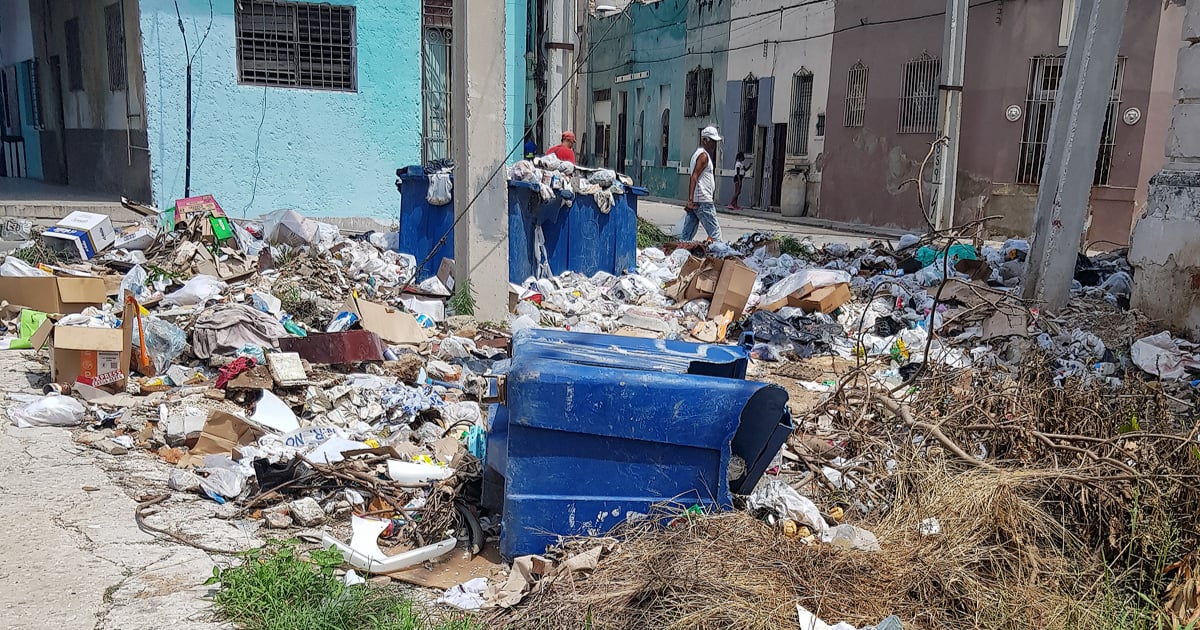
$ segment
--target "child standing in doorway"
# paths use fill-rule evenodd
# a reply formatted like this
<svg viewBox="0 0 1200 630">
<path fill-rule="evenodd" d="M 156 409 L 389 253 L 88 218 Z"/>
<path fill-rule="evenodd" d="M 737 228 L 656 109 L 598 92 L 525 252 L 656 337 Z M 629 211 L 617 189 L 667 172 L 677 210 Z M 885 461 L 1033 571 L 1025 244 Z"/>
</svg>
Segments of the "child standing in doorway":
<svg viewBox="0 0 1200 630">
<path fill-rule="evenodd" d="M 745 159 L 745 153 L 739 152 L 736 157 L 734 180 L 734 189 L 732 198 L 727 208 L 733 210 L 741 210 L 739 203 L 739 199 L 743 181 L 749 166 Z"/>
</svg>

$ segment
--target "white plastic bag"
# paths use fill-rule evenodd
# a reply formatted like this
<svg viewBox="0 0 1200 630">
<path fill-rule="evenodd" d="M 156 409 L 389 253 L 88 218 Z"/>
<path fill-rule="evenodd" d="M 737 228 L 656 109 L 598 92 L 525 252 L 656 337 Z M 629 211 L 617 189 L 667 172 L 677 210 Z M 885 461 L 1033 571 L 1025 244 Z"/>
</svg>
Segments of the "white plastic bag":
<svg viewBox="0 0 1200 630">
<path fill-rule="evenodd" d="M 682 237 L 684 229 L 686 218 L 686 213 L 681 215 L 677 222 L 672 229 L 672 235 L 678 237 Z M 685 250 L 676 250 L 679 251 L 687 251 Z"/>
<path fill-rule="evenodd" d="M 207 275 L 196 275 L 190 279 L 178 290 L 164 297 L 162 304 L 167 306 L 178 305 L 203 305 L 209 301 L 218 298 L 227 287 L 226 283 L 215 277 Z"/>
<path fill-rule="evenodd" d="M 813 289 L 843 283 L 850 283 L 851 279 L 850 274 L 844 271 L 825 269 L 804 269 L 786 277 L 778 282 L 769 289 L 761 300 L 761 304 L 769 305 L 778 302 L 794 292 L 810 284 Z"/>
<path fill-rule="evenodd" d="M 46 277 L 51 275 L 17 258 L 10 256 L 6 256 L 4 262 L 0 267 L 0 276 L 9 277 Z"/>
<path fill-rule="evenodd" d="M 204 458 L 204 466 L 196 470 L 203 475 L 200 482 L 201 488 L 211 493 L 227 499 L 235 498 L 241 494 L 245 489 L 248 476 L 254 471 L 234 462 L 229 457 L 221 455 L 209 455 Z"/>
<path fill-rule="evenodd" d="M 139 301 L 142 300 L 143 293 L 147 291 L 146 285 L 148 278 L 148 274 L 141 265 L 135 265 L 123 277 L 118 296 L 118 303 L 123 303 L 125 294 L 129 294 Z"/>
<path fill-rule="evenodd" d="M 74 426 L 79 424 L 85 412 L 85 408 L 72 397 L 50 394 L 23 405 L 15 405 L 8 409 L 8 414 L 14 425 L 20 428 L 43 427 L 61 427 Z"/>
<path fill-rule="evenodd" d="M 449 173 L 436 173 L 429 176 L 429 184 L 427 192 L 427 201 L 430 205 L 437 206 L 443 206 L 452 202 L 452 187 L 451 178 Z"/>
</svg>

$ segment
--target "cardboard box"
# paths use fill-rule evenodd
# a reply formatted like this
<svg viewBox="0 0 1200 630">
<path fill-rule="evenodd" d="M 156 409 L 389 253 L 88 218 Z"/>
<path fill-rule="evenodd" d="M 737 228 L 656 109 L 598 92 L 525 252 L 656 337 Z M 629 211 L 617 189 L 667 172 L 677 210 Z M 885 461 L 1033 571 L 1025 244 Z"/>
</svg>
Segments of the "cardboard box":
<svg viewBox="0 0 1200 630">
<path fill-rule="evenodd" d="M 731 310 L 735 320 L 742 315 L 758 274 L 738 259 L 700 259 L 692 256 L 684 263 L 677 280 L 664 288 L 664 294 L 678 303 L 701 298 L 710 299 L 712 303 L 709 310 L 710 319 Z"/>
<path fill-rule="evenodd" d="M 133 323 L 135 316 L 134 306 L 127 305 L 123 315 L 121 328 L 115 329 L 57 325 L 48 319 L 31 338 L 32 347 L 39 349 L 48 343 L 50 347 L 50 366 L 52 381 L 58 383 L 69 383 L 80 382 L 93 387 L 124 391 L 129 372 Z"/>
<path fill-rule="evenodd" d="M 357 314 L 363 329 L 374 333 L 385 341 L 395 344 L 403 345 L 422 346 L 428 342 L 428 336 L 424 328 L 418 323 L 413 315 L 389 306 L 358 299 L 356 295 L 351 295 L 340 310 Z"/>
<path fill-rule="evenodd" d="M 78 254 L 83 260 L 89 260 L 115 243 L 116 232 L 108 216 L 94 213 L 75 211 L 70 214 L 43 233 L 43 242 L 53 251 L 71 254 Z"/>
<path fill-rule="evenodd" d="M 826 314 L 830 313 L 852 299 L 852 293 L 848 284 L 842 283 L 819 288 L 813 291 L 799 301 L 799 307 L 808 312 L 818 311 Z"/>
<path fill-rule="evenodd" d="M 811 284 L 805 284 L 803 287 L 797 290 L 781 299 L 769 304 L 759 304 L 758 309 L 773 312 L 775 312 L 785 307 L 801 308 L 804 299 L 815 290 Z"/>
<path fill-rule="evenodd" d="M 216 410 L 211 410 L 196 445 L 178 463 L 179 468 L 203 465 L 203 458 L 208 455 L 223 455 L 240 460 L 240 448 L 254 443 L 265 434 L 265 431 L 234 415 Z"/>
<path fill-rule="evenodd" d="M 205 217 L 209 216 L 222 217 L 226 216 L 219 204 L 211 194 L 176 200 L 175 211 L 172 223 L 177 228 L 183 224 L 189 223 L 194 217 Z"/>
<path fill-rule="evenodd" d="M 121 249 L 141 251 L 146 249 L 153 245 L 158 235 L 158 230 L 139 225 L 134 225 L 124 230 L 117 236 L 114 246 L 117 249 Z"/>
<path fill-rule="evenodd" d="M 753 289 L 757 276 L 757 272 L 745 265 L 740 259 L 726 259 L 722 266 L 716 286 L 714 290 L 709 311 L 709 320 L 722 316 L 727 312 L 731 311 L 733 320 L 737 319 L 742 315 Z"/>
<path fill-rule="evenodd" d="M 105 281 L 100 278 L 55 277 L 0 277 L 0 300 L 47 313 L 70 314 L 78 313 L 90 306 L 100 307 L 105 303 L 107 293 Z"/>
</svg>

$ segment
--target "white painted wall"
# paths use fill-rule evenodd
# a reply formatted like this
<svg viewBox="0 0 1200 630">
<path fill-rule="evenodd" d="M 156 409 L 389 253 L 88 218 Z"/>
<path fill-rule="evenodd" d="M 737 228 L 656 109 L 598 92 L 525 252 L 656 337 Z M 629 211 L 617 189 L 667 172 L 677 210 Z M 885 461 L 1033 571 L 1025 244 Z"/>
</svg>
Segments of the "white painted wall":
<svg viewBox="0 0 1200 630">
<path fill-rule="evenodd" d="M 0 67 L 11 65 L 35 57 L 34 52 L 28 0 L 0 0 Z"/>
<path fill-rule="evenodd" d="M 789 123 L 793 75 L 803 66 L 813 73 L 813 109 L 809 127 L 809 160 L 813 162 L 823 149 L 823 139 L 815 136 L 818 114 L 826 113 L 829 89 L 835 12 L 833 0 L 780 11 L 780 7 L 797 3 L 778 0 L 733 0 L 731 8 L 730 38 L 727 79 L 740 82 L 749 72 L 760 78 L 771 76 L 775 77 L 772 108 L 772 123 Z M 781 42 L 761 46 L 764 41 Z M 736 130 L 731 130 L 732 137 L 736 137 Z M 834 122 L 827 120 L 827 127 Z"/>
</svg>

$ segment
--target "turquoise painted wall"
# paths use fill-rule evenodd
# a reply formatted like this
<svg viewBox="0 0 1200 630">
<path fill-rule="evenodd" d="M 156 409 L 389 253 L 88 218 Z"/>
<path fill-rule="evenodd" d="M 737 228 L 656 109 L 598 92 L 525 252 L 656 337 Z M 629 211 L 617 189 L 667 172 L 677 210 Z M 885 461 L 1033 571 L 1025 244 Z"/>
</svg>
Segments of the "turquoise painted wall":
<svg viewBox="0 0 1200 630">
<path fill-rule="evenodd" d="M 506 0 L 506 75 L 507 93 L 506 112 L 507 148 L 511 150 L 514 146 L 523 145 L 526 93 L 526 65 L 525 54 L 526 44 L 527 6 L 525 0 Z M 510 153 L 509 163 L 511 164 L 523 158 L 522 148 Z"/>
<path fill-rule="evenodd" d="M 686 166 L 698 144 L 700 128 L 719 122 L 725 103 L 724 80 L 726 74 L 730 0 L 662 0 L 652 4 L 629 4 L 628 15 L 589 19 L 591 55 L 588 71 L 590 94 L 599 89 L 611 88 L 611 135 L 609 139 L 611 166 L 638 178 L 639 164 L 617 165 L 620 104 L 622 92 L 626 93 L 629 105 L 626 129 L 628 141 L 627 160 L 634 161 L 637 138 L 642 138 L 641 158 L 652 164 L 640 167 L 640 182 L 656 197 L 681 198 L 687 193 L 687 176 L 678 174 L 675 167 L 661 167 L 661 113 L 664 107 L 670 108 L 667 155 L 668 161 Z M 685 87 L 687 72 L 699 66 L 713 69 L 712 107 L 708 116 L 684 117 Z M 587 111 L 589 139 L 595 130 L 594 108 L 590 105 Z M 616 83 L 617 76 L 647 72 L 647 77 Z M 594 138 L 588 144 L 590 164 L 596 164 Z M 638 129 L 639 113 L 645 111 L 644 125 Z M 669 101 L 663 103 L 664 85 Z"/>
<path fill-rule="evenodd" d="M 357 6 L 358 93 L 240 85 L 237 81 L 233 0 L 216 0 L 213 26 L 193 65 L 194 120 L 192 171 L 192 194 L 212 193 L 232 217 L 253 216 L 286 207 L 314 216 L 396 217 L 400 199 L 394 185 L 396 167 L 420 162 L 421 112 L 419 0 L 333 0 L 337 3 Z M 185 119 L 185 61 L 173 0 L 141 0 L 141 18 L 154 201 L 161 207 L 168 207 L 184 193 Z M 208 0 L 178 0 L 190 46 L 197 46 L 209 21 Z"/>
</svg>

